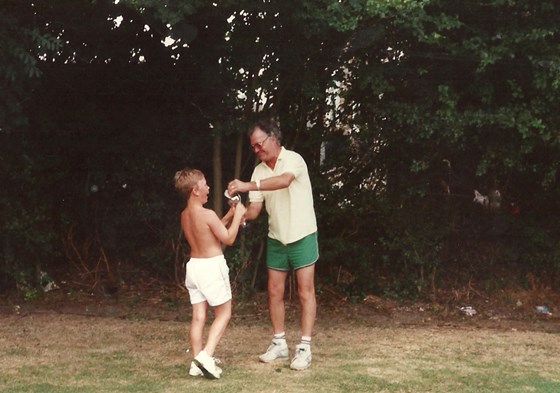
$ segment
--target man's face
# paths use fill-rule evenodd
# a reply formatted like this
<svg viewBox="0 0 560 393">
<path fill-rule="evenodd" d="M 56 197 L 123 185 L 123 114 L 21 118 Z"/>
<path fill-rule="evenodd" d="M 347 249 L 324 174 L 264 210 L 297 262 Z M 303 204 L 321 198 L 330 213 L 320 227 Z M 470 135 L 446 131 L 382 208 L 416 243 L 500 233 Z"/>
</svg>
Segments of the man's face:
<svg viewBox="0 0 560 393">
<path fill-rule="evenodd" d="M 254 154 L 262 161 L 266 161 L 272 158 L 273 149 L 273 140 L 274 136 L 269 135 L 258 127 L 256 127 L 250 137 L 250 142 L 251 148 Z"/>
</svg>

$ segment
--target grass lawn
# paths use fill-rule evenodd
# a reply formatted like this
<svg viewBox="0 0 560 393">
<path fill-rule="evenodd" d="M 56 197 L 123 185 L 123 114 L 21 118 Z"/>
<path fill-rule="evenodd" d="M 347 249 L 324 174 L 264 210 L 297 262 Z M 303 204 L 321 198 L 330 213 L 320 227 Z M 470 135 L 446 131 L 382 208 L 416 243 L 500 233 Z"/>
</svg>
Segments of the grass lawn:
<svg viewBox="0 0 560 393">
<path fill-rule="evenodd" d="M 560 339 L 558 331 L 548 332 L 507 326 L 507 322 L 498 328 L 479 326 L 470 322 L 414 324 L 407 324 L 364 318 L 358 314 L 335 312 L 319 313 L 313 344 L 313 364 L 310 370 L 296 372 L 289 369 L 289 360 L 266 365 L 259 363 L 257 357 L 266 347 L 270 338 L 270 328 L 266 315 L 244 314 L 239 311 L 230 324 L 216 354 L 222 361 L 223 374 L 220 380 L 189 377 L 187 367 L 192 357 L 187 340 L 188 314 L 178 319 L 149 318 L 141 315 L 95 315 L 63 313 L 52 310 L 36 310 L 26 313 L 0 312 L 0 392 L 60 393 L 65 392 L 95 393 L 110 392 L 356 392 L 560 392 Z M 292 349 L 298 339 L 297 312 L 291 312 L 288 323 L 288 339 Z"/>
</svg>

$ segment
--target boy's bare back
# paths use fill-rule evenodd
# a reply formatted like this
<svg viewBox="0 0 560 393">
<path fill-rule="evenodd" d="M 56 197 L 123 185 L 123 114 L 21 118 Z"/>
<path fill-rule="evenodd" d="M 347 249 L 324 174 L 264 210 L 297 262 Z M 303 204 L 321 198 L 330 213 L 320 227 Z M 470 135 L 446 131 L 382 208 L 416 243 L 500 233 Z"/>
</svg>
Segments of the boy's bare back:
<svg viewBox="0 0 560 393">
<path fill-rule="evenodd" d="M 186 237 L 191 249 L 191 257 L 200 258 L 209 258 L 223 254 L 221 242 L 212 229 L 220 231 L 218 227 L 223 225 L 218 217 L 213 210 L 208 209 L 201 206 L 187 206 L 183 211 L 181 215 L 181 224 Z"/>
</svg>

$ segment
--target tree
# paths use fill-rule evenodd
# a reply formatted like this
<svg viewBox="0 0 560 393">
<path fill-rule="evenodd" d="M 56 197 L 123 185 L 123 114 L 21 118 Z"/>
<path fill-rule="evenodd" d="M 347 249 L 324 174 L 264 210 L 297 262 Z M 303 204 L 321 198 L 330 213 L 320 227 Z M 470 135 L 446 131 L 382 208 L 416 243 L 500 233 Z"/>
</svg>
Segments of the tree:
<svg viewBox="0 0 560 393">
<path fill-rule="evenodd" d="M 3 116 L 2 173 L 6 186 L 0 193 L 7 218 L 2 225 L 10 240 L 3 247 L 3 270 L 13 272 L 16 261 L 30 260 L 27 250 L 44 261 L 67 260 L 96 286 L 103 274 L 121 276 L 146 274 L 178 277 L 188 253 L 175 220 L 183 202 L 174 194 L 169 179 L 181 166 L 197 166 L 213 179 L 211 203 L 218 212 L 224 206 L 223 185 L 233 177 L 249 178 L 255 158 L 246 148 L 246 127 L 255 116 L 273 115 L 281 121 L 285 145 L 302 153 L 310 166 L 319 220 L 322 260 L 317 269 L 323 279 L 350 293 L 375 291 L 412 296 L 437 292 L 440 275 L 455 273 L 445 284 L 456 286 L 509 268 L 523 275 L 528 268 L 550 278 L 559 272 L 558 229 L 549 212 L 558 208 L 558 70 L 558 6 L 553 2 L 491 0 L 479 2 L 429 0 L 365 2 L 322 0 L 227 1 L 223 2 L 134 0 L 82 2 L 62 1 L 11 2 L 0 18 L 4 58 L 0 62 Z M 229 249 L 235 278 L 254 286 L 265 227 L 257 222 L 238 247 Z M 502 196 L 485 207 L 473 202 L 475 189 L 486 195 Z"/>
<path fill-rule="evenodd" d="M 30 93 L 41 72 L 37 64 L 38 58 L 54 52 L 61 46 L 58 39 L 44 31 L 41 26 L 33 23 L 26 24 L 28 19 L 32 19 L 36 13 L 34 6 L 31 2 L 21 1 L 6 1 L 3 5 L 3 11 L 0 17 L 0 54 L 2 58 L 0 65 L 1 88 L 0 99 L 0 131 L 6 132 L 25 124 L 25 119 L 23 115 L 23 103 L 29 99 Z"/>
<path fill-rule="evenodd" d="M 484 244 L 496 230 L 503 236 L 489 248 L 502 248 L 500 253 L 483 251 L 475 258 L 488 266 L 520 262 L 530 256 L 516 250 L 520 228 L 538 216 L 543 217 L 556 205 L 549 196 L 557 195 L 558 139 L 553 136 L 559 120 L 555 113 L 558 97 L 557 5 L 552 2 L 519 2 L 489 1 L 480 3 L 452 1 L 427 1 L 423 2 L 387 2 L 357 6 L 352 3 L 332 6 L 339 16 L 340 27 L 349 26 L 353 31 L 340 75 L 344 101 L 339 111 L 343 123 L 351 125 L 347 137 L 352 166 L 333 163 L 344 183 L 344 195 L 352 197 L 352 210 L 359 206 L 366 216 L 374 214 L 385 246 L 378 249 L 398 269 L 417 269 L 421 287 L 424 267 L 431 270 L 433 277 L 439 265 L 465 264 L 473 269 L 472 253 L 463 260 L 460 256 L 465 248 L 472 249 L 472 242 L 464 240 L 475 237 L 475 243 Z M 488 193 L 498 189 L 503 197 L 501 215 L 495 217 L 486 212 L 477 212 L 472 200 L 474 188 Z M 510 203 L 520 204 L 533 216 L 522 224 L 506 214 Z M 542 260 L 544 271 L 558 264 L 558 259 L 550 264 Z M 527 241 L 540 243 L 542 233 Z M 355 235 L 368 233 L 359 227 Z M 376 198 L 366 197 L 374 189 Z M 518 260 L 507 259 L 516 254 Z M 538 154 L 540 165 L 534 161 Z"/>
<path fill-rule="evenodd" d="M 14 195 L 24 195 L 38 185 L 29 175 L 36 163 L 35 158 L 28 153 L 29 139 L 24 131 L 29 117 L 25 109 L 42 74 L 38 64 L 39 58 L 55 52 L 60 46 L 59 40 L 44 30 L 40 24 L 33 22 L 36 11 L 33 3 L 24 1 L 8 1 L 3 3 L 2 12 L 0 17 L 0 176 L 5 192 L 0 193 L 0 213 L 2 220 L 0 227 L 2 242 L 0 246 L 0 286 L 9 288 L 14 284 L 13 278 L 17 276 L 19 282 L 34 284 L 28 268 L 36 266 L 31 255 L 41 249 L 50 248 L 53 233 L 42 230 L 47 220 L 47 213 L 43 207 L 36 205 L 26 209 L 23 200 L 25 196 L 15 199 Z M 29 259 L 28 266 L 23 262 L 23 258 Z"/>
</svg>

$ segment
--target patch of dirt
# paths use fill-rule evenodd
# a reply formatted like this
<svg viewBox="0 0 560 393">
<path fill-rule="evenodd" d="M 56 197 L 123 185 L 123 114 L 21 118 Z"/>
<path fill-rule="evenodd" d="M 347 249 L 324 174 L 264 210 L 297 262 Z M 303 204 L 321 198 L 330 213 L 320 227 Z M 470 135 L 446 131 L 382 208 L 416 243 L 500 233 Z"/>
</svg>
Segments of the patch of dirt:
<svg viewBox="0 0 560 393">
<path fill-rule="evenodd" d="M 492 296 L 483 296 L 479 293 L 476 297 L 466 300 L 457 299 L 453 293 L 445 294 L 438 294 L 439 301 L 398 302 L 394 300 L 371 295 L 367 296 L 358 303 L 350 303 L 343 299 L 337 302 L 328 302 L 321 305 L 321 312 L 327 314 L 330 319 L 335 320 L 343 318 L 375 324 L 414 326 L 420 325 L 429 326 L 468 326 L 478 328 L 485 328 L 507 330 L 560 332 L 560 293 L 544 290 L 539 292 L 531 291 L 501 292 Z M 549 312 L 545 313 L 537 311 L 537 306 L 546 306 Z"/>
<path fill-rule="evenodd" d="M 399 302 L 395 300 L 372 295 L 350 300 L 330 290 L 318 294 L 318 320 L 355 325 L 378 326 L 418 326 L 464 327 L 560 333 L 560 294 L 549 290 L 529 291 L 503 291 L 490 295 L 471 293 L 468 297 L 455 291 L 447 293 L 438 293 L 438 301 Z M 64 314 L 134 319 L 190 321 L 191 308 L 186 291 L 181 287 L 170 284 L 152 284 L 121 287 L 117 292 L 109 295 L 97 291 L 89 292 L 72 288 L 62 288 L 45 293 L 36 299 L 26 300 L 19 296 L 0 296 L 0 315 L 25 315 L 49 312 Z M 266 293 L 258 293 L 244 300 L 234 294 L 234 309 L 232 323 L 249 324 L 259 322 L 268 323 L 268 317 Z M 285 302 L 287 323 L 299 320 L 299 305 L 297 299 L 288 297 Z M 475 315 L 467 315 L 461 307 L 471 307 Z M 537 312 L 538 305 L 548 307 L 548 313 Z"/>
</svg>

